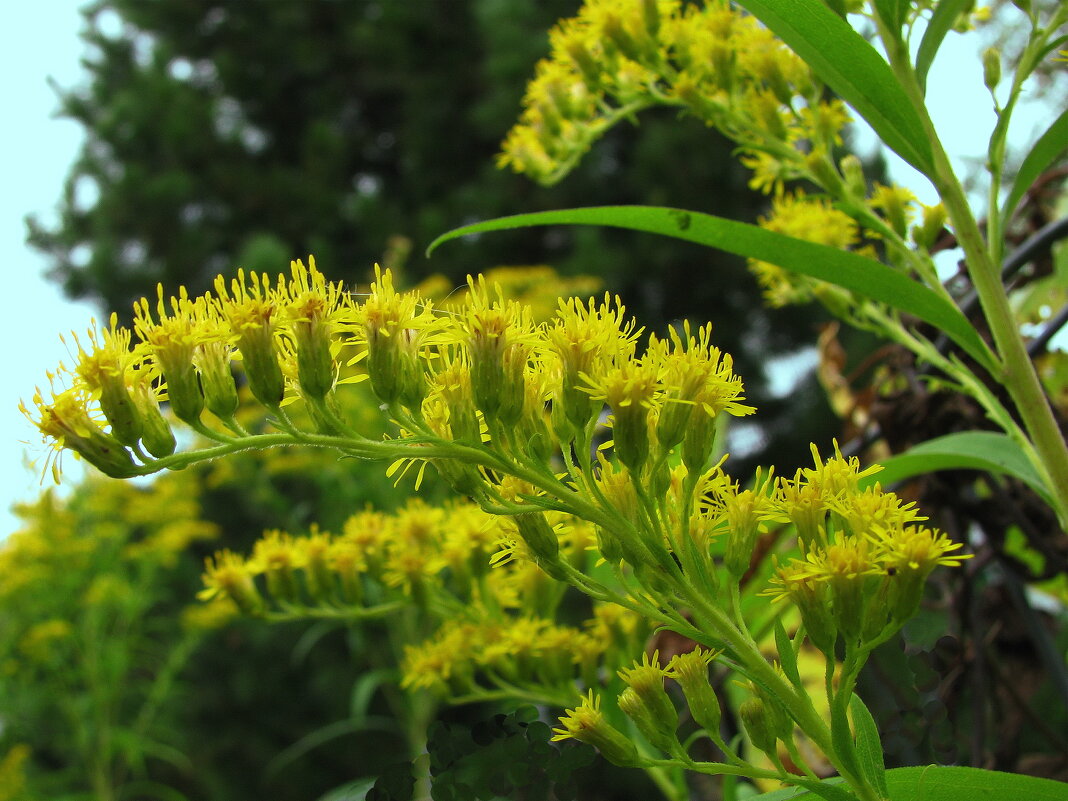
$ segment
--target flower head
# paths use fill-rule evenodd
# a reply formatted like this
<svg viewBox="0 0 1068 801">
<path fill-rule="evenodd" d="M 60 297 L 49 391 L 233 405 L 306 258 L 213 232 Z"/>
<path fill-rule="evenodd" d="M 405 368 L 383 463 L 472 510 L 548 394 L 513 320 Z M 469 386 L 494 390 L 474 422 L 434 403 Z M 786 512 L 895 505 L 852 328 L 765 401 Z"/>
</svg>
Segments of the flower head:
<svg viewBox="0 0 1068 801">
<path fill-rule="evenodd" d="M 163 288 L 160 284 L 157 288 L 156 320 L 147 298 L 142 298 L 135 306 L 134 326 L 147 355 L 146 360 L 165 381 L 167 398 L 176 417 L 187 422 L 196 424 L 204 407 L 204 399 L 195 367 L 195 357 L 198 347 L 218 332 L 206 326 L 205 298 L 190 299 L 184 287 L 180 288 L 179 297 L 170 297 L 169 304 L 165 301 Z"/>
<path fill-rule="evenodd" d="M 323 274 L 316 269 L 314 257 L 310 257 L 308 266 L 299 260 L 291 262 L 291 280 L 283 288 L 284 304 L 282 309 L 285 330 L 291 339 L 296 363 L 298 384 L 303 395 L 314 400 L 320 400 L 333 389 L 338 370 L 335 358 L 343 343 L 338 335 L 354 327 L 354 313 L 348 293 L 343 292 L 341 285 L 327 282 Z"/>
<path fill-rule="evenodd" d="M 280 275 L 275 287 L 268 275 L 252 272 L 246 275 L 241 269 L 228 286 L 221 275 L 216 279 L 217 307 L 229 324 L 241 355 L 250 390 L 259 402 L 271 409 L 281 405 L 285 389 L 284 379 L 279 360 L 278 330 L 280 321 L 279 314 L 284 304 L 284 284 Z"/>
<path fill-rule="evenodd" d="M 614 764 L 625 766 L 638 762 L 638 754 L 636 748 L 629 738 L 610 724 L 605 718 L 600 708 L 600 698 L 590 690 L 579 706 L 569 710 L 559 719 L 560 727 L 552 729 L 554 733 L 553 742 L 571 738 L 595 746 L 604 757 Z"/>
</svg>

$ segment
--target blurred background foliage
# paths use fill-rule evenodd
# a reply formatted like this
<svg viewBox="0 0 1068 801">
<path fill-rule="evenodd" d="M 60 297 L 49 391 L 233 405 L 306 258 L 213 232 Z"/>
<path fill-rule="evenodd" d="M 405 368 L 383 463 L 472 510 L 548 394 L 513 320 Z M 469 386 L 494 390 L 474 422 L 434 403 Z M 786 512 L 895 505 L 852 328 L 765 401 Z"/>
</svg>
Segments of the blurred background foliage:
<svg viewBox="0 0 1068 801">
<path fill-rule="evenodd" d="M 808 443 L 856 433 L 856 408 L 878 422 L 892 449 L 974 423 L 974 414 L 927 392 L 914 364 L 855 332 L 823 329 L 821 376 L 846 424 L 836 418 L 814 374 L 784 384 L 769 379 L 816 338 L 826 318 L 813 306 L 768 310 L 741 260 L 705 249 L 633 233 L 587 229 L 535 229 L 454 243 L 426 261 L 421 252 L 433 237 L 460 224 L 523 211 L 619 203 L 664 204 L 750 221 L 766 209 L 726 142 L 694 121 L 656 113 L 611 131 L 564 183 L 548 189 L 494 167 L 500 141 L 518 113 L 523 89 L 557 19 L 575 13 L 579 0 L 451 0 L 447 3 L 302 0 L 242 3 L 225 0 L 102 0 L 85 8 L 86 84 L 59 88 L 62 113 L 83 124 L 88 140 L 66 183 L 56 227 L 28 219 L 29 242 L 48 256 L 66 292 L 128 317 L 133 299 L 184 284 L 194 295 L 237 267 L 275 272 L 310 252 L 330 278 L 358 287 L 377 260 L 442 298 L 468 274 L 504 264 L 550 264 L 564 277 L 593 276 L 654 331 L 678 319 L 713 320 L 717 344 L 732 354 L 758 416 L 731 440 L 733 471 L 744 480 L 757 462 L 791 468 L 808 460 Z M 384 690 L 391 675 L 373 624 L 278 624 L 231 620 L 224 609 L 194 603 L 205 556 L 221 547 L 246 552 L 266 528 L 333 530 L 364 505 L 395 509 L 411 490 L 385 477 L 385 466 L 291 449 L 239 456 L 141 484 L 89 478 L 66 497 L 48 493 L 19 512 L 24 522 L 0 552 L 0 799 L 351 799 L 407 748 L 407 735 L 397 727 L 399 698 Z M 1063 777 L 1068 768 L 1062 695 L 1066 692 L 1064 606 L 1038 604 L 1028 588 L 1036 579 L 1062 583 L 1068 554 L 1012 486 L 979 487 L 969 472 L 928 479 L 915 492 L 937 523 L 965 540 L 983 522 L 981 558 L 934 592 L 923 616 L 875 660 L 864 694 L 887 731 L 888 765 L 954 761 Z M 655 791 L 632 775 L 611 773 L 599 762 L 579 771 L 580 798 L 648 798 Z M 466 722 L 490 713 L 445 709 L 441 720 Z M 518 288 L 526 293 L 564 285 L 542 277 Z M 446 494 L 433 483 L 420 491 L 430 502 Z M 716 790 L 702 785 L 694 797 L 713 798 Z M 367 406 L 369 431 L 379 417 Z"/>
</svg>

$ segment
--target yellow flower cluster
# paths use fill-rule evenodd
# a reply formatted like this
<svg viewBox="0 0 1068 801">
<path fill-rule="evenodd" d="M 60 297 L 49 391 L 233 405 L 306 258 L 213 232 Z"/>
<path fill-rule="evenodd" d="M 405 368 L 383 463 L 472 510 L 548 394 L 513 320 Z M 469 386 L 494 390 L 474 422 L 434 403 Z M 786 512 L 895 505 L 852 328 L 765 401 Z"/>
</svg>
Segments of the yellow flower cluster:
<svg viewBox="0 0 1068 801">
<path fill-rule="evenodd" d="M 493 293 L 518 302 L 529 308 L 532 319 L 537 323 L 545 322 L 555 317 L 561 297 L 590 298 L 603 289 L 603 281 L 598 277 L 587 275 L 563 276 L 547 265 L 497 267 L 488 269 L 481 274 Z M 417 288 L 422 297 L 433 302 L 438 309 L 444 312 L 461 311 L 467 302 L 468 287 L 457 288 L 443 276 L 438 274 L 420 283 Z"/>
<path fill-rule="evenodd" d="M 550 34 L 551 56 L 539 63 L 525 95 L 521 117 L 505 138 L 498 163 L 548 185 L 561 180 L 608 128 L 646 108 L 658 105 L 680 107 L 737 143 L 741 162 L 753 171 L 750 187 L 774 195 L 771 212 L 760 224 L 770 230 L 844 250 L 858 245 L 861 227 L 870 238 L 892 240 L 889 259 L 922 260 L 938 238 L 947 217 L 939 205 L 925 210 L 923 224 L 908 228 L 917 206 L 913 195 L 901 187 L 868 186 L 859 158 L 849 155 L 835 162 L 850 115 L 841 101 L 826 98 L 825 88 L 805 64 L 754 17 L 726 0 L 707 0 L 702 5 L 671 0 L 587 0 L 574 18 L 562 20 Z M 750 263 L 772 306 L 808 302 L 815 292 L 837 315 L 853 302 L 836 302 L 823 282 L 789 274 L 777 265 L 756 261 Z M 805 180 L 822 188 L 827 195 L 783 194 L 786 182 Z M 921 253 L 906 255 L 904 245 L 909 239 Z M 910 269 L 930 272 L 929 264 L 908 264 Z"/>
<path fill-rule="evenodd" d="M 531 616 L 552 613 L 563 590 L 538 569 L 531 559 L 513 557 L 526 550 L 510 519 L 486 513 L 467 501 L 433 507 L 416 498 L 395 513 L 366 510 L 352 515 L 336 535 L 314 529 L 302 537 L 275 530 L 265 532 L 247 558 L 225 549 L 207 560 L 201 600 L 229 599 L 246 614 L 273 617 L 375 617 L 392 611 L 400 604 L 413 604 L 432 615 L 456 616 L 461 609 L 495 610 Z M 568 521 L 559 541 L 562 555 L 581 569 L 589 559 L 586 548 L 593 535 L 582 521 Z"/>
<path fill-rule="evenodd" d="M 732 138 L 759 164 L 757 181 L 778 182 L 805 174 L 803 153 L 816 150 L 827 153 L 841 141 L 841 129 L 850 119 L 840 101 L 821 99 L 822 88 L 805 64 L 753 18 L 723 0 L 711 0 L 702 7 L 679 0 L 588 0 L 574 18 L 563 20 L 550 32 L 551 56 L 539 64 L 525 96 L 523 116 L 505 140 L 499 162 L 546 184 L 560 180 L 608 127 L 642 109 L 655 104 L 680 106 Z"/>
<path fill-rule="evenodd" d="M 417 610 L 419 623 L 409 631 L 399 622 L 390 623 L 395 638 L 415 637 L 404 645 L 402 687 L 432 690 L 462 699 L 505 687 L 565 703 L 573 698 L 576 679 L 592 686 L 641 647 L 652 625 L 643 617 L 613 604 L 596 604 L 592 616 L 580 626 L 564 625 L 556 620 L 565 585 L 552 580 L 536 566 L 513 522 L 484 512 L 468 501 L 433 507 L 416 498 L 394 513 L 364 511 L 351 516 L 338 536 L 316 530 L 298 538 L 279 531 L 268 531 L 254 546 L 248 558 L 224 550 L 208 560 L 201 600 L 230 600 L 246 614 L 276 619 L 321 617 L 358 620 L 389 616 L 394 622 L 402 606 Z M 588 551 L 593 538 L 589 525 L 557 514 L 561 555 L 581 571 L 594 559 Z"/>
<path fill-rule="evenodd" d="M 413 689 L 425 688 L 457 697 L 475 697 L 481 689 L 520 688 L 532 695 L 550 693 L 561 699 L 573 698 L 577 681 L 588 687 L 599 686 L 602 675 L 610 675 L 639 648 L 650 629 L 649 623 L 639 616 L 615 606 L 599 605 L 581 627 L 558 624 L 554 617 L 503 615 L 484 608 L 472 608 L 464 618 L 447 620 L 433 637 L 421 643 L 405 647 L 402 686 Z"/>
<path fill-rule="evenodd" d="M 145 474 L 252 447 L 297 443 L 336 448 L 362 457 L 430 461 L 461 493 L 504 504 L 499 481 L 510 473 L 542 488 L 553 457 L 567 461 L 578 452 L 588 489 L 598 471 L 587 459 L 604 403 L 610 408 L 616 451 L 630 476 L 640 480 L 662 470 L 671 451 L 681 445 L 690 471 L 702 471 L 712 452 L 714 423 L 719 413 L 748 414 L 740 379 L 733 374 L 731 358 L 711 345 L 709 327 L 650 339 L 644 354 L 637 356 L 638 331 L 617 299 L 561 301 L 555 318 L 536 324 L 526 306 L 505 299 L 482 279 L 471 279 L 462 304 L 440 313 L 417 293 L 396 291 L 390 271 L 380 272 L 362 304 L 324 279 L 313 264 L 292 263 L 292 279 L 241 276 L 227 287 L 220 278 L 214 294 L 159 301 L 154 318 L 146 300 L 138 304 L 136 345 L 128 331 L 113 327 L 79 347 L 79 363 L 68 372 L 72 385 L 46 402 L 38 391 L 34 421 L 55 447 L 70 449 L 113 477 Z M 334 397 L 347 350 L 364 371 L 343 380 L 367 378 L 374 395 L 401 429 L 399 440 L 372 441 L 355 432 Z M 235 417 L 238 364 L 254 397 L 270 412 L 278 434 L 250 435 Z M 175 453 L 175 437 L 157 405 L 164 398 L 178 418 L 217 446 Z M 284 407 L 301 399 L 314 430 L 298 430 Z M 513 513 L 541 508 L 531 496 L 509 502 Z"/>
<path fill-rule="evenodd" d="M 645 337 L 617 299 L 560 301 L 555 315 L 543 321 L 482 278 L 469 278 L 467 290 L 442 310 L 417 293 L 397 291 L 390 271 L 382 271 L 361 301 L 296 261 L 288 278 L 242 277 L 201 297 L 138 304 L 136 336 L 113 325 L 80 345 L 70 387 L 47 405 L 39 396 L 37 422 L 45 434 L 108 472 L 123 475 L 175 468 L 252 448 L 304 444 L 392 462 L 391 472 L 431 463 L 453 488 L 473 500 L 437 508 L 415 501 L 394 514 L 366 510 L 351 517 L 339 534 L 266 532 L 247 557 L 224 551 L 208 561 L 201 598 L 267 618 L 384 619 L 405 608 L 393 645 L 404 652 L 405 686 L 448 692 L 455 698 L 524 697 L 565 705 L 575 701 L 579 687 L 600 688 L 657 620 L 739 657 L 740 593 L 762 534 L 774 526 L 794 526 L 801 553 L 776 567 L 771 594 L 798 606 L 808 638 L 832 659 L 837 641 L 865 652 L 902 625 L 919 603 L 924 581 L 934 566 L 959 564 L 958 546 L 927 526 L 912 506 L 863 482 L 872 471 L 838 453 L 784 479 L 768 470 L 743 489 L 716 463 L 716 434 L 725 416 L 751 414 L 730 357 L 713 345 L 710 325 Z M 699 664 L 642 664 L 620 673 L 619 707 L 655 746 L 672 756 L 681 753 L 662 679 L 676 676 L 703 726 L 718 722 L 718 702 L 700 677 L 707 658 Z M 354 405 L 336 397 L 341 378 L 364 384 L 394 426 L 384 439 L 355 431 Z M 627 761 L 629 752 L 605 729 L 592 695 L 566 726 Z M 594 617 L 583 625 L 559 618 L 566 587 L 574 586 L 595 600 Z M 176 521 L 135 547 L 164 552 L 204 533 Z M 250 433 L 237 417 L 239 387 L 270 414 L 267 428 Z M 201 439 L 182 452 L 157 404 L 163 400 Z M 84 592 L 98 603 L 122 596 L 123 586 L 101 580 Z M 845 221 L 823 235 L 847 243 L 855 230 Z"/>
<path fill-rule="evenodd" d="M 840 249 L 848 249 L 859 241 L 859 231 L 856 222 L 848 215 L 832 206 L 827 198 L 810 196 L 799 190 L 792 193 L 781 193 L 772 200 L 770 214 L 758 220 L 761 227 L 778 233 Z M 750 259 L 749 266 L 763 288 L 766 302 L 775 308 L 811 300 L 814 283 L 823 283 L 788 271 L 772 263 Z"/>
<path fill-rule="evenodd" d="M 104 592 L 104 581 L 125 582 L 119 574 L 133 574 L 137 569 L 173 568 L 179 556 L 191 543 L 213 539 L 217 534 L 217 526 L 202 519 L 193 478 L 177 473 L 164 480 L 142 488 L 93 476 L 75 504 L 60 501 L 52 492 L 45 493 L 32 504 L 17 509 L 24 523 L 0 545 L 0 603 L 18 606 L 42 604 L 49 598 L 58 600 L 67 587 L 77 587 L 81 605 L 91 605 L 94 598 L 115 597 L 114 589 Z"/>
<path fill-rule="evenodd" d="M 963 545 L 950 541 L 945 534 L 923 525 L 924 519 L 911 503 L 904 503 L 893 493 L 882 491 L 877 483 L 861 492 L 859 481 L 879 468 L 860 469 L 856 459 L 845 460 L 839 453 L 822 465 L 814 445 L 815 467 L 797 471 L 793 479 L 779 482 L 779 509 L 796 528 L 801 555 L 777 567 L 772 581 L 776 586 L 766 593 L 779 600 L 788 599 L 800 610 L 810 641 L 830 655 L 839 636 L 850 646 L 869 648 L 897 631 L 917 611 L 926 578 L 937 565 L 956 566 L 969 555 L 958 553 Z"/>
<path fill-rule="evenodd" d="M 312 261 L 307 268 L 299 261 L 292 264 L 292 277 L 271 282 L 266 275 L 241 273 L 228 286 L 220 276 L 213 292 L 191 299 L 184 290 L 167 301 L 161 286 L 154 306 L 146 298 L 135 304 L 135 343 L 130 330 L 116 327 L 116 315 L 102 332 L 91 331 L 85 343 L 75 337 L 78 363 L 49 376 L 53 384 L 52 399 L 46 400 L 39 389 L 34 396 L 35 413 L 22 406 L 24 412 L 56 447 L 70 449 L 113 478 L 155 472 L 176 450 L 176 439 L 160 409 L 160 401 L 169 401 L 171 412 L 193 429 L 219 442 L 246 434 L 235 418 L 239 403 L 234 360 L 240 360 L 249 389 L 259 402 L 284 418 L 281 408 L 287 396 L 305 398 L 322 428 L 333 424 L 328 398 L 338 378 L 338 352 L 349 341 L 341 335 L 354 324 L 350 297 L 337 285 L 327 283 Z M 221 426 L 209 429 L 201 418 L 208 411 Z M 55 382 L 61 375 L 70 386 L 56 391 Z"/>
</svg>

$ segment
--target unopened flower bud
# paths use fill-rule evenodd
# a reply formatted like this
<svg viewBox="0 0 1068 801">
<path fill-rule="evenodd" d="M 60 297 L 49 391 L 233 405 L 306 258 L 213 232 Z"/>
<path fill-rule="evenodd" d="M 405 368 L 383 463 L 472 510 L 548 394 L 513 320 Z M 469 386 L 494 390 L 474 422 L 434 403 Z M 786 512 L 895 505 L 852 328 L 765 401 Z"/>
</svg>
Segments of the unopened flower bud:
<svg viewBox="0 0 1068 801">
<path fill-rule="evenodd" d="M 321 320 L 312 318 L 296 320 L 292 325 L 297 351 L 298 382 L 302 393 L 305 397 L 315 400 L 321 400 L 333 389 L 336 376 L 336 367 L 331 352 L 331 343 L 329 333 Z"/>
<path fill-rule="evenodd" d="M 772 736 L 780 740 L 786 741 L 792 737 L 794 727 L 794 723 L 785 708 L 777 698 L 769 694 L 764 688 L 753 684 L 753 689 L 756 696 L 762 703 L 768 728 Z"/>
<path fill-rule="evenodd" d="M 322 602 L 331 600 L 335 583 L 334 575 L 329 568 L 327 558 L 330 544 L 327 536 L 314 532 L 312 535 L 300 541 L 300 548 L 305 557 L 303 567 L 304 584 L 309 598 L 315 602 Z"/>
<path fill-rule="evenodd" d="M 941 202 L 931 206 L 922 205 L 922 223 L 912 228 L 911 232 L 913 240 L 917 246 L 929 251 L 935 247 L 943 233 L 947 218 L 947 213 Z"/>
<path fill-rule="evenodd" d="M 715 417 L 702 413 L 692 415 L 682 443 L 682 457 L 683 463 L 692 474 L 699 475 L 706 469 L 714 451 L 716 439 L 716 422 Z"/>
<path fill-rule="evenodd" d="M 168 400 L 172 412 L 182 421 L 192 424 L 198 423 L 204 407 L 204 400 L 196 370 L 191 361 L 184 364 L 171 363 L 162 365 Z"/>
<path fill-rule="evenodd" d="M 163 416 L 158 404 L 149 387 L 146 383 L 142 382 L 136 385 L 133 397 L 139 411 L 142 422 L 142 443 L 147 451 L 156 458 L 163 458 L 172 454 L 176 448 L 176 439 L 169 425 Z"/>
<path fill-rule="evenodd" d="M 593 746 L 611 763 L 622 767 L 637 765 L 640 760 L 636 747 L 630 739 L 605 720 L 600 710 L 600 698 L 594 696 L 592 689 L 580 706 L 570 710 L 560 718 L 561 728 L 553 729 L 556 735 L 553 740 L 572 738 Z"/>
<path fill-rule="evenodd" d="M 982 60 L 984 81 L 985 86 L 992 92 L 996 89 L 1001 80 L 1002 69 L 1000 51 L 995 47 L 990 47 L 982 52 Z"/>
<path fill-rule="evenodd" d="M 855 154 L 848 154 L 839 161 L 839 167 L 845 180 L 845 184 L 850 193 L 859 198 L 865 198 L 868 193 L 867 183 L 861 160 Z"/>
<path fill-rule="evenodd" d="M 895 566 L 890 574 L 885 577 L 888 587 L 888 611 L 890 620 L 900 626 L 916 613 L 923 596 L 926 573 L 904 566 L 899 567 Z"/>
<path fill-rule="evenodd" d="M 226 549 L 205 560 L 206 569 L 203 578 L 206 588 L 197 595 L 202 600 L 210 600 L 219 596 L 231 599 L 243 614 L 254 616 L 263 613 L 265 604 L 256 586 L 252 572 L 241 557 Z"/>
<path fill-rule="evenodd" d="M 114 437 L 104 432 L 96 422 L 90 418 L 85 408 L 86 397 L 74 390 L 67 390 L 54 398 L 52 405 L 45 405 L 39 393 L 35 394 L 34 401 L 40 411 L 40 419 L 34 421 L 41 432 L 75 452 L 106 475 L 117 478 L 126 478 L 137 474 L 136 466 L 128 450 Z"/>
<path fill-rule="evenodd" d="M 250 391 L 258 401 L 269 408 L 279 407 L 284 395 L 284 379 L 279 362 L 276 335 L 279 296 L 277 291 L 273 289 L 267 276 L 251 273 L 246 281 L 244 271 L 240 270 L 228 289 L 222 277 L 218 278 L 215 285 L 220 301 L 221 309 L 237 341 Z"/>
<path fill-rule="evenodd" d="M 794 92 L 786 78 L 780 62 L 780 54 L 776 51 L 769 51 L 765 52 L 757 67 L 757 72 L 764 80 L 780 103 L 789 107 L 794 101 Z"/>
<path fill-rule="evenodd" d="M 627 686 L 619 696 L 617 702 L 619 707 L 635 724 L 643 736 L 653 745 L 666 753 L 671 754 L 680 748 L 675 729 L 670 727 L 670 722 L 658 718 L 655 712 L 633 688 Z"/>
<path fill-rule="evenodd" d="M 658 728 L 673 737 L 679 723 L 677 710 L 668 695 L 664 686 L 664 671 L 658 664 L 658 653 L 654 653 L 651 658 L 647 653 L 641 662 L 630 668 L 619 671 L 619 675 L 647 709 Z"/>
<path fill-rule="evenodd" d="M 467 497 L 477 497 L 482 490 L 485 483 L 476 466 L 449 459 L 441 459 L 432 461 L 440 475 L 446 480 L 452 489 L 462 496 Z"/>
<path fill-rule="evenodd" d="M 749 107 L 758 122 L 770 136 L 781 141 L 786 141 L 788 136 L 786 125 L 783 116 L 783 106 L 774 95 L 769 92 L 758 92 L 750 96 Z"/>
<path fill-rule="evenodd" d="M 250 390 L 259 402 L 270 408 L 276 408 L 281 402 L 284 395 L 284 379 L 278 359 L 278 353 L 272 325 L 266 324 L 261 327 L 247 329 L 239 335 L 238 344 Z"/>
<path fill-rule="evenodd" d="M 739 579 L 749 570 L 759 531 L 759 520 L 756 515 L 756 506 L 757 496 L 749 489 L 728 496 L 724 501 L 727 506 L 726 515 L 730 525 L 725 560 L 725 566 L 734 577 Z"/>
<path fill-rule="evenodd" d="M 273 564 L 268 566 L 266 571 L 268 592 L 277 601 L 293 603 L 298 600 L 299 592 L 295 576 L 292 566 L 288 564 Z"/>
<path fill-rule="evenodd" d="M 623 558 L 623 551 L 620 545 L 619 539 L 611 532 L 597 525 L 596 533 L 598 549 L 606 562 L 613 565 L 618 565 Z"/>
<path fill-rule="evenodd" d="M 618 48 L 625 56 L 633 61 L 641 61 L 642 57 L 637 43 L 631 35 L 624 27 L 620 19 L 614 14 L 609 14 L 604 18 L 603 27 L 604 33 L 608 40 Z"/>
<path fill-rule="evenodd" d="M 568 54 L 578 68 L 588 88 L 595 89 L 600 82 L 600 69 L 583 42 L 576 38 L 569 38 L 566 44 L 566 49 Z"/>
<path fill-rule="evenodd" d="M 621 463 L 635 473 L 640 473 L 649 455 L 648 410 L 639 405 L 628 405 L 613 410 L 613 438 L 615 453 Z"/>
<path fill-rule="evenodd" d="M 539 565 L 543 562 L 555 563 L 559 556 L 559 539 L 542 512 L 530 512 L 516 515 L 514 519 L 519 533 L 538 561 Z"/>
<path fill-rule="evenodd" d="M 663 452 L 667 452 L 682 442 L 684 438 L 695 407 L 693 403 L 678 400 L 674 398 L 669 398 L 660 409 L 656 424 L 656 430 L 657 440 Z"/>
<path fill-rule="evenodd" d="M 660 25 L 659 11 L 657 5 L 657 0 L 642 0 L 642 14 L 643 20 L 646 30 L 651 37 L 655 39 L 658 33 Z"/>
<path fill-rule="evenodd" d="M 709 57 L 716 86 L 721 90 L 729 95 L 734 89 L 737 70 L 737 49 L 725 41 L 715 40 L 709 44 Z"/>
<path fill-rule="evenodd" d="M 236 386 L 231 369 L 231 354 L 229 346 L 219 340 L 200 344 L 197 349 L 194 359 L 200 372 L 201 385 L 205 405 L 210 412 L 222 420 L 231 420 L 237 410 L 239 401 Z"/>
<path fill-rule="evenodd" d="M 739 706 L 738 713 L 747 734 L 754 747 L 770 755 L 775 752 L 776 744 L 776 737 L 773 731 L 764 702 L 760 698 L 752 697 L 746 700 Z"/>
<path fill-rule="evenodd" d="M 719 700 L 709 681 L 708 665 L 717 653 L 698 649 L 673 657 L 666 674 L 677 681 L 682 689 L 692 716 L 697 723 L 713 736 L 718 735 L 720 722 L 722 714 Z"/>
<path fill-rule="evenodd" d="M 841 195 L 844 187 L 843 179 L 835 168 L 833 162 L 822 149 L 815 149 L 804 158 L 806 166 L 816 180 L 817 183 L 834 196 Z"/>
</svg>

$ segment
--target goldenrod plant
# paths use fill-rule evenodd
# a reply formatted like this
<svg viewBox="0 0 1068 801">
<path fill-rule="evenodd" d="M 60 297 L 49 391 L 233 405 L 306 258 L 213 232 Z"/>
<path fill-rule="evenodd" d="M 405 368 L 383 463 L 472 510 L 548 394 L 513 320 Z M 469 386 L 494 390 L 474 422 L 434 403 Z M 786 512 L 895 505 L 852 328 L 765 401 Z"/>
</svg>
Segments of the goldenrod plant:
<svg viewBox="0 0 1068 801">
<path fill-rule="evenodd" d="M 224 551 L 208 562 L 204 599 L 226 598 L 247 614 L 271 618 L 384 616 L 407 605 L 440 622 L 406 650 L 404 685 L 459 697 L 500 697 L 573 707 L 561 720 L 556 736 L 590 743 L 617 764 L 647 769 L 670 798 L 685 798 L 684 771 L 778 780 L 833 798 L 889 798 L 876 727 L 853 687 L 868 654 L 912 617 L 932 569 L 960 564 L 962 547 L 928 524 L 918 509 L 869 481 L 879 468 L 812 448 L 813 464 L 787 477 L 764 472 L 746 489 L 725 474 L 716 434 L 727 418 L 752 414 L 730 357 L 714 346 L 710 326 L 645 335 L 616 298 L 562 300 L 553 319 L 535 324 L 529 307 L 507 299 L 482 278 L 471 278 L 463 300 L 442 311 L 416 291 L 399 292 L 389 270 L 379 271 L 367 297 L 355 297 L 324 278 L 312 261 L 292 263 L 290 276 L 242 275 L 199 297 L 178 296 L 139 303 L 135 335 L 114 325 L 85 339 L 76 365 L 57 374 L 50 398 L 38 391 L 29 414 L 56 449 L 71 451 L 111 476 L 130 477 L 177 469 L 250 449 L 292 446 L 327 448 L 349 457 L 387 461 L 393 474 L 420 477 L 430 465 L 469 503 L 439 509 L 417 504 L 392 517 L 358 512 L 339 535 L 267 533 L 248 558 Z M 798 550 L 781 554 L 764 590 L 766 615 L 754 620 L 742 614 L 741 591 L 761 531 L 791 524 Z M 708 684 L 709 662 L 745 680 L 749 695 L 738 710 L 750 745 L 770 761 L 760 766 L 719 734 L 719 699 Z M 362 436 L 337 397 L 369 390 L 395 428 L 386 438 Z M 621 648 L 639 656 L 642 632 L 651 625 L 669 628 L 696 643 L 666 663 L 654 654 L 622 668 Z M 692 716 L 723 756 L 711 762 L 693 755 L 694 737 L 679 740 L 679 712 L 664 686 L 668 676 L 678 681 Z M 826 717 L 798 672 L 798 654 L 806 642 L 824 655 Z M 251 432 L 236 419 L 231 398 L 238 390 L 238 376 L 269 414 L 269 429 Z M 565 585 L 576 589 L 595 603 L 590 622 L 568 627 L 553 617 Z M 845 781 L 841 787 L 820 782 L 807 762 L 814 750 L 822 754 Z M 776 653 L 770 662 L 759 643 L 771 631 Z M 158 408 L 166 399 L 178 420 L 171 425 Z M 782 620 L 798 620 L 790 635 Z M 597 439 L 606 424 L 612 439 Z"/>
<path fill-rule="evenodd" d="M 729 355 L 717 348 L 710 324 L 646 333 L 616 299 L 561 299 L 547 320 L 482 276 L 439 304 L 426 292 L 398 290 L 392 271 L 377 268 L 368 294 L 354 294 L 327 280 L 312 260 L 292 262 L 288 276 L 239 271 L 200 297 L 165 288 L 136 304 L 133 330 L 111 323 L 74 342 L 74 364 L 58 369 L 24 409 L 57 454 L 68 450 L 110 476 L 130 478 L 185 468 L 251 450 L 295 446 L 386 463 L 389 476 L 421 486 L 429 466 L 464 500 L 440 507 L 415 503 L 393 514 L 358 510 L 338 532 L 268 532 L 247 556 L 221 550 L 206 566 L 204 600 L 226 599 L 251 618 L 396 621 L 405 689 L 460 701 L 492 699 L 564 708 L 554 739 L 592 744 L 611 763 L 644 770 L 671 801 L 689 798 L 688 776 L 702 774 L 788 786 L 833 801 L 897 801 L 935 788 L 941 798 L 965 798 L 977 784 L 1005 796 L 1066 797 L 1059 783 L 968 768 L 885 769 L 878 727 L 855 687 L 864 662 L 915 615 L 934 569 L 959 567 L 969 554 L 908 501 L 878 484 L 880 467 L 843 454 L 836 443 L 813 444 L 811 465 L 787 471 L 763 470 L 745 487 L 729 475 L 720 442 L 730 419 L 754 414 Z M 923 106 L 924 79 L 946 33 L 972 19 L 968 3 L 829 3 L 769 0 L 691 4 L 673 0 L 591 0 L 552 33 L 552 56 L 538 68 L 521 122 L 507 139 L 501 162 L 546 182 L 561 179 L 603 130 L 656 104 L 679 108 L 734 138 L 759 187 L 773 195 L 771 215 L 756 227 L 678 209 L 618 207 L 525 215 L 456 229 L 434 244 L 469 233 L 556 222 L 613 225 L 675 236 L 747 255 L 774 304 L 817 298 L 838 316 L 908 347 L 940 373 L 939 382 L 974 397 L 1003 433 L 950 436 L 923 451 L 944 466 L 982 466 L 1020 478 L 1068 522 L 1068 454 L 998 277 L 1006 227 L 1028 184 L 1063 151 L 1068 114 L 1059 116 L 1028 154 L 1004 199 L 999 196 L 1008 122 L 1025 79 L 1058 45 L 1068 9 L 1022 10 L 1032 31 L 1007 97 L 995 94 L 1000 121 L 991 141 L 992 190 L 983 234 Z M 859 162 L 838 152 L 851 108 L 940 191 L 941 204 L 923 209 L 900 187 L 868 186 Z M 960 242 L 991 335 L 988 342 L 939 280 L 930 251 L 945 226 Z M 373 399 L 389 426 L 386 436 L 349 412 L 353 392 Z M 266 422 L 250 427 L 239 414 L 242 391 L 264 410 Z M 643 642 L 649 632 L 675 634 L 685 645 L 666 652 Z M 771 529 L 791 532 L 769 560 L 758 546 Z M 917 320 L 945 334 L 958 350 L 939 348 Z M 885 56 L 854 29 L 851 20 L 872 27 Z M 565 593 L 587 599 L 581 616 L 564 607 Z M 997 59 L 987 55 L 986 82 L 998 90 Z M 823 681 L 810 681 L 813 658 Z"/>
</svg>

